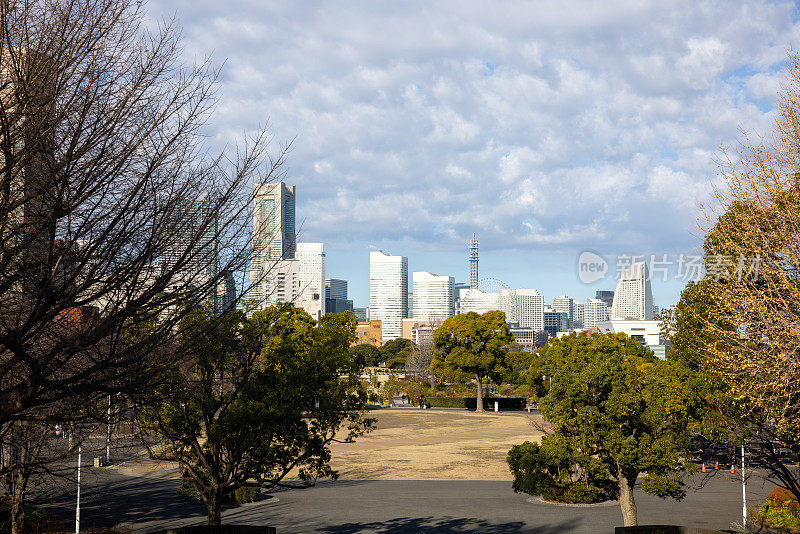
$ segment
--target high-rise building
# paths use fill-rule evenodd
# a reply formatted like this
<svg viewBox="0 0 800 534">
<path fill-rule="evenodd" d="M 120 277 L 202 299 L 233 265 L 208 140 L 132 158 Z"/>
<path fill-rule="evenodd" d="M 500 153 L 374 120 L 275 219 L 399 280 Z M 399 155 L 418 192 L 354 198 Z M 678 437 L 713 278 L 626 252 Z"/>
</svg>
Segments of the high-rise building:
<svg viewBox="0 0 800 534">
<path fill-rule="evenodd" d="M 481 314 L 494 310 L 501 310 L 499 299 L 501 294 L 478 289 L 467 288 L 459 290 L 458 306 L 457 313 L 462 314 L 470 312 L 475 312 Z"/>
<path fill-rule="evenodd" d="M 524 328 L 532 328 L 537 331 L 543 329 L 544 325 L 543 315 L 544 307 L 544 298 L 536 289 L 517 289 L 515 290 L 504 290 L 500 293 L 499 302 L 499 309 L 506 313 L 506 318 L 509 323 L 515 323 Z"/>
<path fill-rule="evenodd" d="M 367 322 L 368 320 L 368 308 L 364 308 L 363 307 L 359 308 L 353 308 L 353 312 L 359 322 Z"/>
<path fill-rule="evenodd" d="M 573 300 L 572 305 L 572 312 L 573 320 L 571 328 L 575 329 L 579 329 L 583 328 L 584 323 L 585 307 L 585 303 L 581 301 L 577 300 Z"/>
<path fill-rule="evenodd" d="M 615 292 L 606 290 L 597 290 L 595 297 L 596 299 L 603 300 L 610 309 L 611 309 L 613 302 Z"/>
<path fill-rule="evenodd" d="M 249 298 L 252 307 L 260 309 L 268 296 L 265 286 L 277 284 L 277 279 L 271 282 L 264 280 L 272 275 L 273 266 L 277 261 L 294 259 L 296 248 L 295 217 L 295 186 L 286 186 L 284 182 L 272 183 L 254 184 L 253 234 L 250 271 L 250 291 Z"/>
<path fill-rule="evenodd" d="M 158 265 L 162 270 L 175 272 L 172 279 L 175 286 L 182 288 L 196 288 L 196 298 L 199 303 L 215 298 L 218 290 L 217 286 L 211 287 L 210 282 L 217 276 L 217 246 L 218 224 L 216 208 L 211 198 L 201 197 L 194 200 L 188 200 L 171 206 L 159 239 Z"/>
<path fill-rule="evenodd" d="M 455 314 L 455 303 L 454 292 L 455 278 L 448 276 L 442 276 L 427 272 L 414 272 L 412 276 L 413 284 L 413 319 L 445 319 Z"/>
<path fill-rule="evenodd" d="M 545 308 L 543 313 L 544 329 L 551 337 L 555 337 L 560 332 L 564 332 L 568 330 L 568 316 L 566 312 L 556 311 L 553 309 L 549 307 Z"/>
<path fill-rule="evenodd" d="M 347 299 L 348 291 L 348 283 L 346 280 L 329 278 L 325 280 L 325 297 L 333 299 Z"/>
<path fill-rule="evenodd" d="M 574 302 L 572 298 L 567 296 L 560 296 L 552 298 L 552 309 L 557 312 L 567 313 L 567 319 L 568 329 L 573 328 L 574 320 L 574 313 L 573 304 Z"/>
<path fill-rule="evenodd" d="M 354 311 L 353 306 L 353 301 L 347 298 L 348 292 L 348 284 L 346 280 L 338 279 L 325 279 L 325 313 L 341 313 L 347 311 Z"/>
<path fill-rule="evenodd" d="M 609 309 L 605 302 L 599 299 L 588 299 L 584 304 L 583 328 L 588 329 L 599 325 L 600 322 L 608 321 L 609 317 Z"/>
<path fill-rule="evenodd" d="M 297 265 L 299 287 L 295 299 L 295 305 L 304 309 L 317 321 L 325 312 L 325 282 L 326 260 L 323 243 L 297 243 L 295 257 Z"/>
<path fill-rule="evenodd" d="M 390 255 L 380 250 L 370 251 L 370 295 L 369 314 L 370 320 L 380 320 L 382 327 L 382 341 L 386 341 L 402 337 L 402 319 L 407 317 L 408 303 L 408 262 L 406 257 Z"/>
<path fill-rule="evenodd" d="M 618 282 L 614 296 L 611 311 L 611 318 L 618 319 L 652 320 L 654 316 L 653 309 L 653 297 L 646 262 L 634 262 L 624 271 Z"/>
</svg>

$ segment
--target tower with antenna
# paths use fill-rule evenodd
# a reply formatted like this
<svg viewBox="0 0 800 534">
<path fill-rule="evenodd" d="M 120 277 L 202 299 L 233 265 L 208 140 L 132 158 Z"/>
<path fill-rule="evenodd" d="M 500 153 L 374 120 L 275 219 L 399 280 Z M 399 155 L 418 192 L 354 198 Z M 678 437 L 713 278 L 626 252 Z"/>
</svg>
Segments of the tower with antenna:
<svg viewBox="0 0 800 534">
<path fill-rule="evenodd" d="M 478 264 L 479 258 L 478 247 L 479 243 L 474 232 L 472 238 L 472 239 L 469 243 L 469 249 L 470 253 L 469 257 L 470 277 L 470 289 L 478 289 Z"/>
</svg>

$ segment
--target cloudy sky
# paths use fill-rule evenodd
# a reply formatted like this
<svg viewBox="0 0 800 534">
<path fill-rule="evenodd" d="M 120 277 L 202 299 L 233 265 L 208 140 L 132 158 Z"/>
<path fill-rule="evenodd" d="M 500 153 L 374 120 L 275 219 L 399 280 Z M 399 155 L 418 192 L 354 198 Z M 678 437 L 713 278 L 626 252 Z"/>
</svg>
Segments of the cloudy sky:
<svg viewBox="0 0 800 534">
<path fill-rule="evenodd" d="M 432 2 L 279 2 L 228 0 L 152 0 L 144 6 L 152 18 L 174 15 L 182 27 L 187 60 L 211 55 L 223 67 L 219 105 L 210 123 L 212 140 L 225 144 L 269 120 L 277 140 L 295 139 L 286 182 L 297 186 L 297 218 L 303 222 L 300 240 L 325 242 L 329 277 L 348 278 L 357 307 L 368 303 L 368 252 L 372 246 L 409 257 L 409 271 L 431 271 L 467 280 L 466 243 L 474 231 L 481 241 L 481 277 L 496 278 L 513 287 L 535 287 L 548 298 L 565 293 L 580 299 L 593 296 L 596 289 L 613 289 L 616 257 L 621 254 L 668 254 L 668 260 L 699 251 L 698 205 L 710 195 L 721 147 L 736 147 L 742 128 L 766 134 L 774 117 L 774 101 L 784 75 L 786 50 L 800 38 L 797 5 L 786 2 Z M 609 278 L 590 285 L 581 284 L 575 272 L 578 253 L 588 249 L 598 252 L 611 263 Z M 668 282 L 653 281 L 657 305 L 674 304 L 684 283 L 671 271 Z"/>
</svg>

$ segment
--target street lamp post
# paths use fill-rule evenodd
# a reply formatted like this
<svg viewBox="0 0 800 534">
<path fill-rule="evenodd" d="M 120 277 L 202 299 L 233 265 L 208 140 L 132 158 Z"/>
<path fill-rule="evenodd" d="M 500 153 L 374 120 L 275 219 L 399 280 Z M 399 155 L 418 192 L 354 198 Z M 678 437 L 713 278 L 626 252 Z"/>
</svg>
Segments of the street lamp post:
<svg viewBox="0 0 800 534">
<path fill-rule="evenodd" d="M 743 528 L 747 529 L 746 528 L 747 524 L 747 514 L 746 491 L 745 466 L 745 450 L 744 443 L 742 443 L 741 448 L 741 468 L 742 490 L 742 506 Z"/>
<path fill-rule="evenodd" d="M 81 464 L 82 450 L 82 446 L 79 442 L 78 450 L 77 473 L 77 491 L 76 508 L 75 531 L 76 534 L 79 534 L 80 530 L 80 508 L 81 486 Z"/>
</svg>

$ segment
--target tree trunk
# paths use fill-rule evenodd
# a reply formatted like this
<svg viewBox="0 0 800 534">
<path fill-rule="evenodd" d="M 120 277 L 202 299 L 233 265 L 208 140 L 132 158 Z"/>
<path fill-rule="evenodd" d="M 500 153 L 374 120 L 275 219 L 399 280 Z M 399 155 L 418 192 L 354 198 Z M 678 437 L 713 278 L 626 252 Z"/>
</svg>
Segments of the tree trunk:
<svg viewBox="0 0 800 534">
<path fill-rule="evenodd" d="M 211 491 L 206 500 L 206 504 L 208 512 L 208 525 L 221 525 L 221 490 L 215 487 Z"/>
<path fill-rule="evenodd" d="M 25 517 L 23 503 L 23 495 L 19 495 L 17 490 L 13 492 L 10 512 L 11 534 L 22 534 L 24 531 L 24 525 Z"/>
<path fill-rule="evenodd" d="M 482 381 L 482 377 L 476 375 L 477 383 L 477 393 L 476 397 L 477 403 L 476 408 L 476 412 L 484 412 L 483 404 Z"/>
<path fill-rule="evenodd" d="M 638 526 L 637 511 L 633 492 L 633 488 L 636 481 L 635 475 L 631 480 L 621 475 L 619 482 L 620 494 L 619 501 L 623 518 L 624 526 Z"/>
</svg>

